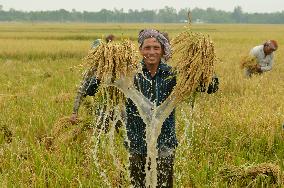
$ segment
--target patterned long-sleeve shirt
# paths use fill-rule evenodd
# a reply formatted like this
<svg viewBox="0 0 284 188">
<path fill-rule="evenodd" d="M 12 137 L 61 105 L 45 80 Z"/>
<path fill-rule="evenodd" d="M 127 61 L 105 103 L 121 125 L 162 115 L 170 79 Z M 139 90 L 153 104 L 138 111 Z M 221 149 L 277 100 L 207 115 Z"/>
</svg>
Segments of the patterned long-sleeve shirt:
<svg viewBox="0 0 284 188">
<path fill-rule="evenodd" d="M 173 89 L 176 84 L 176 79 L 175 75 L 171 72 L 171 67 L 163 63 L 160 63 L 157 71 L 154 77 L 151 77 L 150 72 L 146 68 L 144 63 L 142 62 L 143 67 L 142 72 L 136 75 L 134 80 L 134 84 L 137 90 L 139 91 L 147 98 L 158 106 L 169 96 Z M 126 126 L 127 130 L 127 134 L 129 142 L 129 149 L 131 153 L 143 154 L 147 154 L 146 140 L 146 126 L 139 114 L 136 105 L 131 101 L 133 100 L 128 99 L 126 105 L 127 122 Z M 164 122 L 161 129 L 161 132 L 158 138 L 157 147 L 159 151 L 164 151 L 171 150 L 176 147 L 178 143 L 177 141 L 175 129 L 175 110 L 170 115 Z"/>
<path fill-rule="evenodd" d="M 95 78 L 86 77 L 87 72 L 86 74 L 85 72 L 85 80 L 84 78 L 78 90 L 74 103 L 73 109 L 73 113 L 78 114 L 78 111 L 83 98 L 84 98 L 88 95 L 94 95 L 99 85 L 99 80 L 93 79 Z M 91 47 L 92 48 L 96 48 L 101 44 L 102 40 L 100 39 L 95 39 Z"/>
<path fill-rule="evenodd" d="M 84 79 L 81 84 L 77 92 L 77 94 L 74 102 L 73 109 L 73 113 L 78 114 L 78 111 L 81 103 L 83 99 L 84 98 L 88 95 L 91 96 L 95 95 L 96 92 L 98 87 L 99 87 L 100 81 L 95 78 L 96 77 L 90 78 L 91 77 Z"/>
<path fill-rule="evenodd" d="M 146 68 L 144 62 L 142 62 L 143 67 L 143 71 L 135 76 L 134 80 L 135 88 L 139 91 L 147 98 L 158 106 L 169 96 L 173 89 L 176 84 L 176 79 L 175 75 L 171 72 L 171 67 L 163 63 L 160 63 L 156 74 L 154 77 L 151 77 L 150 72 Z M 146 138 L 146 126 L 139 114 L 136 106 L 131 99 L 127 99 L 126 106 L 126 122 L 127 136 L 129 143 L 127 147 L 131 153 L 143 154 L 147 154 L 147 150 L 145 138 Z M 161 151 L 171 150 L 176 147 L 178 143 L 177 141 L 175 129 L 175 110 L 170 115 L 164 122 L 161 129 L 161 132 L 158 138 L 157 148 Z M 90 79 L 83 81 L 75 101 L 74 107 L 74 111 L 78 113 L 78 108 L 80 104 L 81 99 L 87 95 L 94 95 L 99 85 L 99 81 L 95 77 Z"/>
</svg>

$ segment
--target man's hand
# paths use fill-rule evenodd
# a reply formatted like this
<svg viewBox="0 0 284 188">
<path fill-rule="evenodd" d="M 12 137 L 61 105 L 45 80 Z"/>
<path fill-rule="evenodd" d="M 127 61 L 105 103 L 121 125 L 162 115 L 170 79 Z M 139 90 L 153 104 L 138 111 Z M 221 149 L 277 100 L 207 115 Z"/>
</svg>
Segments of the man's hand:
<svg viewBox="0 0 284 188">
<path fill-rule="evenodd" d="M 258 64 L 257 63 L 256 69 L 258 73 L 262 73 L 261 66 Z"/>
<path fill-rule="evenodd" d="M 71 124 L 75 125 L 73 124 L 77 124 L 78 120 L 78 115 L 75 113 L 73 113 L 69 119 L 70 123 L 71 121 Z"/>
</svg>

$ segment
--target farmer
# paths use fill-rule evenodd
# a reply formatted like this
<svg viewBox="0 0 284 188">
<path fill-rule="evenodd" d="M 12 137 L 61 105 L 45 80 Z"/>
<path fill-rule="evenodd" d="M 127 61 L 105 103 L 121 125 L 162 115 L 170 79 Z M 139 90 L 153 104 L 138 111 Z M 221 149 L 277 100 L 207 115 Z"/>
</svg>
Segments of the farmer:
<svg viewBox="0 0 284 188">
<path fill-rule="evenodd" d="M 161 62 L 162 57 L 166 59 L 170 58 L 170 46 L 168 40 L 158 31 L 151 29 L 147 29 L 140 32 L 138 38 L 140 52 L 143 58 L 141 62 L 143 68 L 143 72 L 136 75 L 134 79 L 135 87 L 147 98 L 157 105 L 160 105 L 170 94 L 176 83 L 176 79 L 169 66 Z M 145 137 L 145 124 L 139 114 L 136 106 L 129 98 L 126 103 L 126 126 L 129 143 L 127 147 L 130 153 L 130 170 L 131 182 L 134 187 L 145 187 L 145 166 L 147 153 Z M 158 187 L 164 185 L 167 187 L 173 187 L 173 173 L 174 151 L 177 144 L 177 140 L 175 130 L 175 116 L 173 111 L 170 116 L 165 121 L 162 127 L 161 133 L 158 139 L 158 146 L 159 154 L 157 162 L 158 180 Z M 78 111 L 82 98 L 88 95 L 94 95 L 99 85 L 100 81 L 94 77 L 86 81 L 85 80 L 79 89 L 74 105 L 73 113 L 69 120 L 75 124 L 78 115 Z"/>
<path fill-rule="evenodd" d="M 150 29 L 140 30 L 138 38 L 139 50 L 143 58 L 141 62 L 143 68 L 141 73 L 135 76 L 134 81 L 136 89 L 139 91 L 152 102 L 159 106 L 171 93 L 176 83 L 176 78 L 171 70 L 171 67 L 161 61 L 163 57 L 166 61 L 170 56 L 170 46 L 168 41 L 165 36 L 156 30 Z M 145 137 L 145 130 L 146 126 L 139 114 L 136 105 L 128 98 L 126 106 L 126 114 L 127 112 L 126 122 L 127 134 L 129 142 L 128 148 L 130 153 L 130 170 L 131 182 L 134 187 L 145 187 L 145 166 L 147 153 Z M 159 155 L 157 159 L 157 187 L 173 187 L 173 170 L 175 151 L 177 145 L 177 141 L 175 127 L 175 116 L 174 110 L 164 122 L 159 136 L 157 142 L 157 146 Z"/>
<path fill-rule="evenodd" d="M 87 95 L 92 96 L 94 95 L 96 91 L 94 88 L 97 88 L 99 84 L 99 80 L 97 80 L 94 78 L 85 78 L 81 83 L 81 85 L 78 90 L 77 95 L 75 99 L 73 108 L 73 112 L 70 118 L 70 122 L 73 124 L 76 124 L 78 119 L 78 113 L 80 106 L 80 105 L 83 100 Z M 112 41 L 115 40 L 115 36 L 112 34 L 105 36 L 105 42 L 107 42 L 107 43 Z M 98 47 L 101 43 L 101 39 L 97 39 L 93 42 L 92 47 L 93 48 L 94 48 Z"/>
<path fill-rule="evenodd" d="M 264 43 L 264 44 L 257 46 L 256 46 L 253 48 L 251 50 L 249 55 L 255 57 L 257 61 L 257 63 L 256 72 L 260 74 L 264 72 L 269 71 L 272 69 L 274 58 L 274 51 L 276 51 L 278 47 L 278 45 L 276 41 L 274 40 L 269 40 Z M 245 76 L 250 77 L 251 77 L 254 72 L 254 71 L 248 68 L 245 68 Z"/>
<path fill-rule="evenodd" d="M 108 34 L 110 35 L 106 36 L 105 40 L 107 43 L 115 40 L 115 36 L 112 34 Z"/>
</svg>

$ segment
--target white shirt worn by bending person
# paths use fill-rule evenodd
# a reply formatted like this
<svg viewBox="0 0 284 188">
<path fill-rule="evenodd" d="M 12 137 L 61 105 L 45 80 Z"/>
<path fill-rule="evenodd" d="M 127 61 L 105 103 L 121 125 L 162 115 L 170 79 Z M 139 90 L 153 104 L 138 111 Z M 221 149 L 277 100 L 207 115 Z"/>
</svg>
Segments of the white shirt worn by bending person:
<svg viewBox="0 0 284 188">
<path fill-rule="evenodd" d="M 274 53 L 272 52 L 271 54 L 267 55 L 265 55 L 264 50 L 264 45 L 258 45 L 260 46 L 255 46 L 255 47 L 251 49 L 250 54 L 251 55 L 257 58 L 257 62 L 260 66 L 262 72 L 270 71 L 272 68 L 274 57 Z"/>
</svg>

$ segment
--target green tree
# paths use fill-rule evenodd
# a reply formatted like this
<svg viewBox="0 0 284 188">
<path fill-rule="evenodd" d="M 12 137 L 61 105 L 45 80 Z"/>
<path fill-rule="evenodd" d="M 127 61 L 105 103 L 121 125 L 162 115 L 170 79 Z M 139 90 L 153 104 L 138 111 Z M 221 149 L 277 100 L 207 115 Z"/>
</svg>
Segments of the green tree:
<svg viewBox="0 0 284 188">
<path fill-rule="evenodd" d="M 158 20 L 159 22 L 168 23 L 172 23 L 177 22 L 177 14 L 176 9 L 175 9 L 171 7 L 166 6 L 162 9 L 160 9 L 157 16 L 158 16 Z"/>
<path fill-rule="evenodd" d="M 236 6 L 238 7 L 235 7 L 233 12 L 232 15 L 232 16 L 236 23 L 242 23 L 243 19 L 243 12 L 241 7 L 240 6 Z"/>
</svg>

